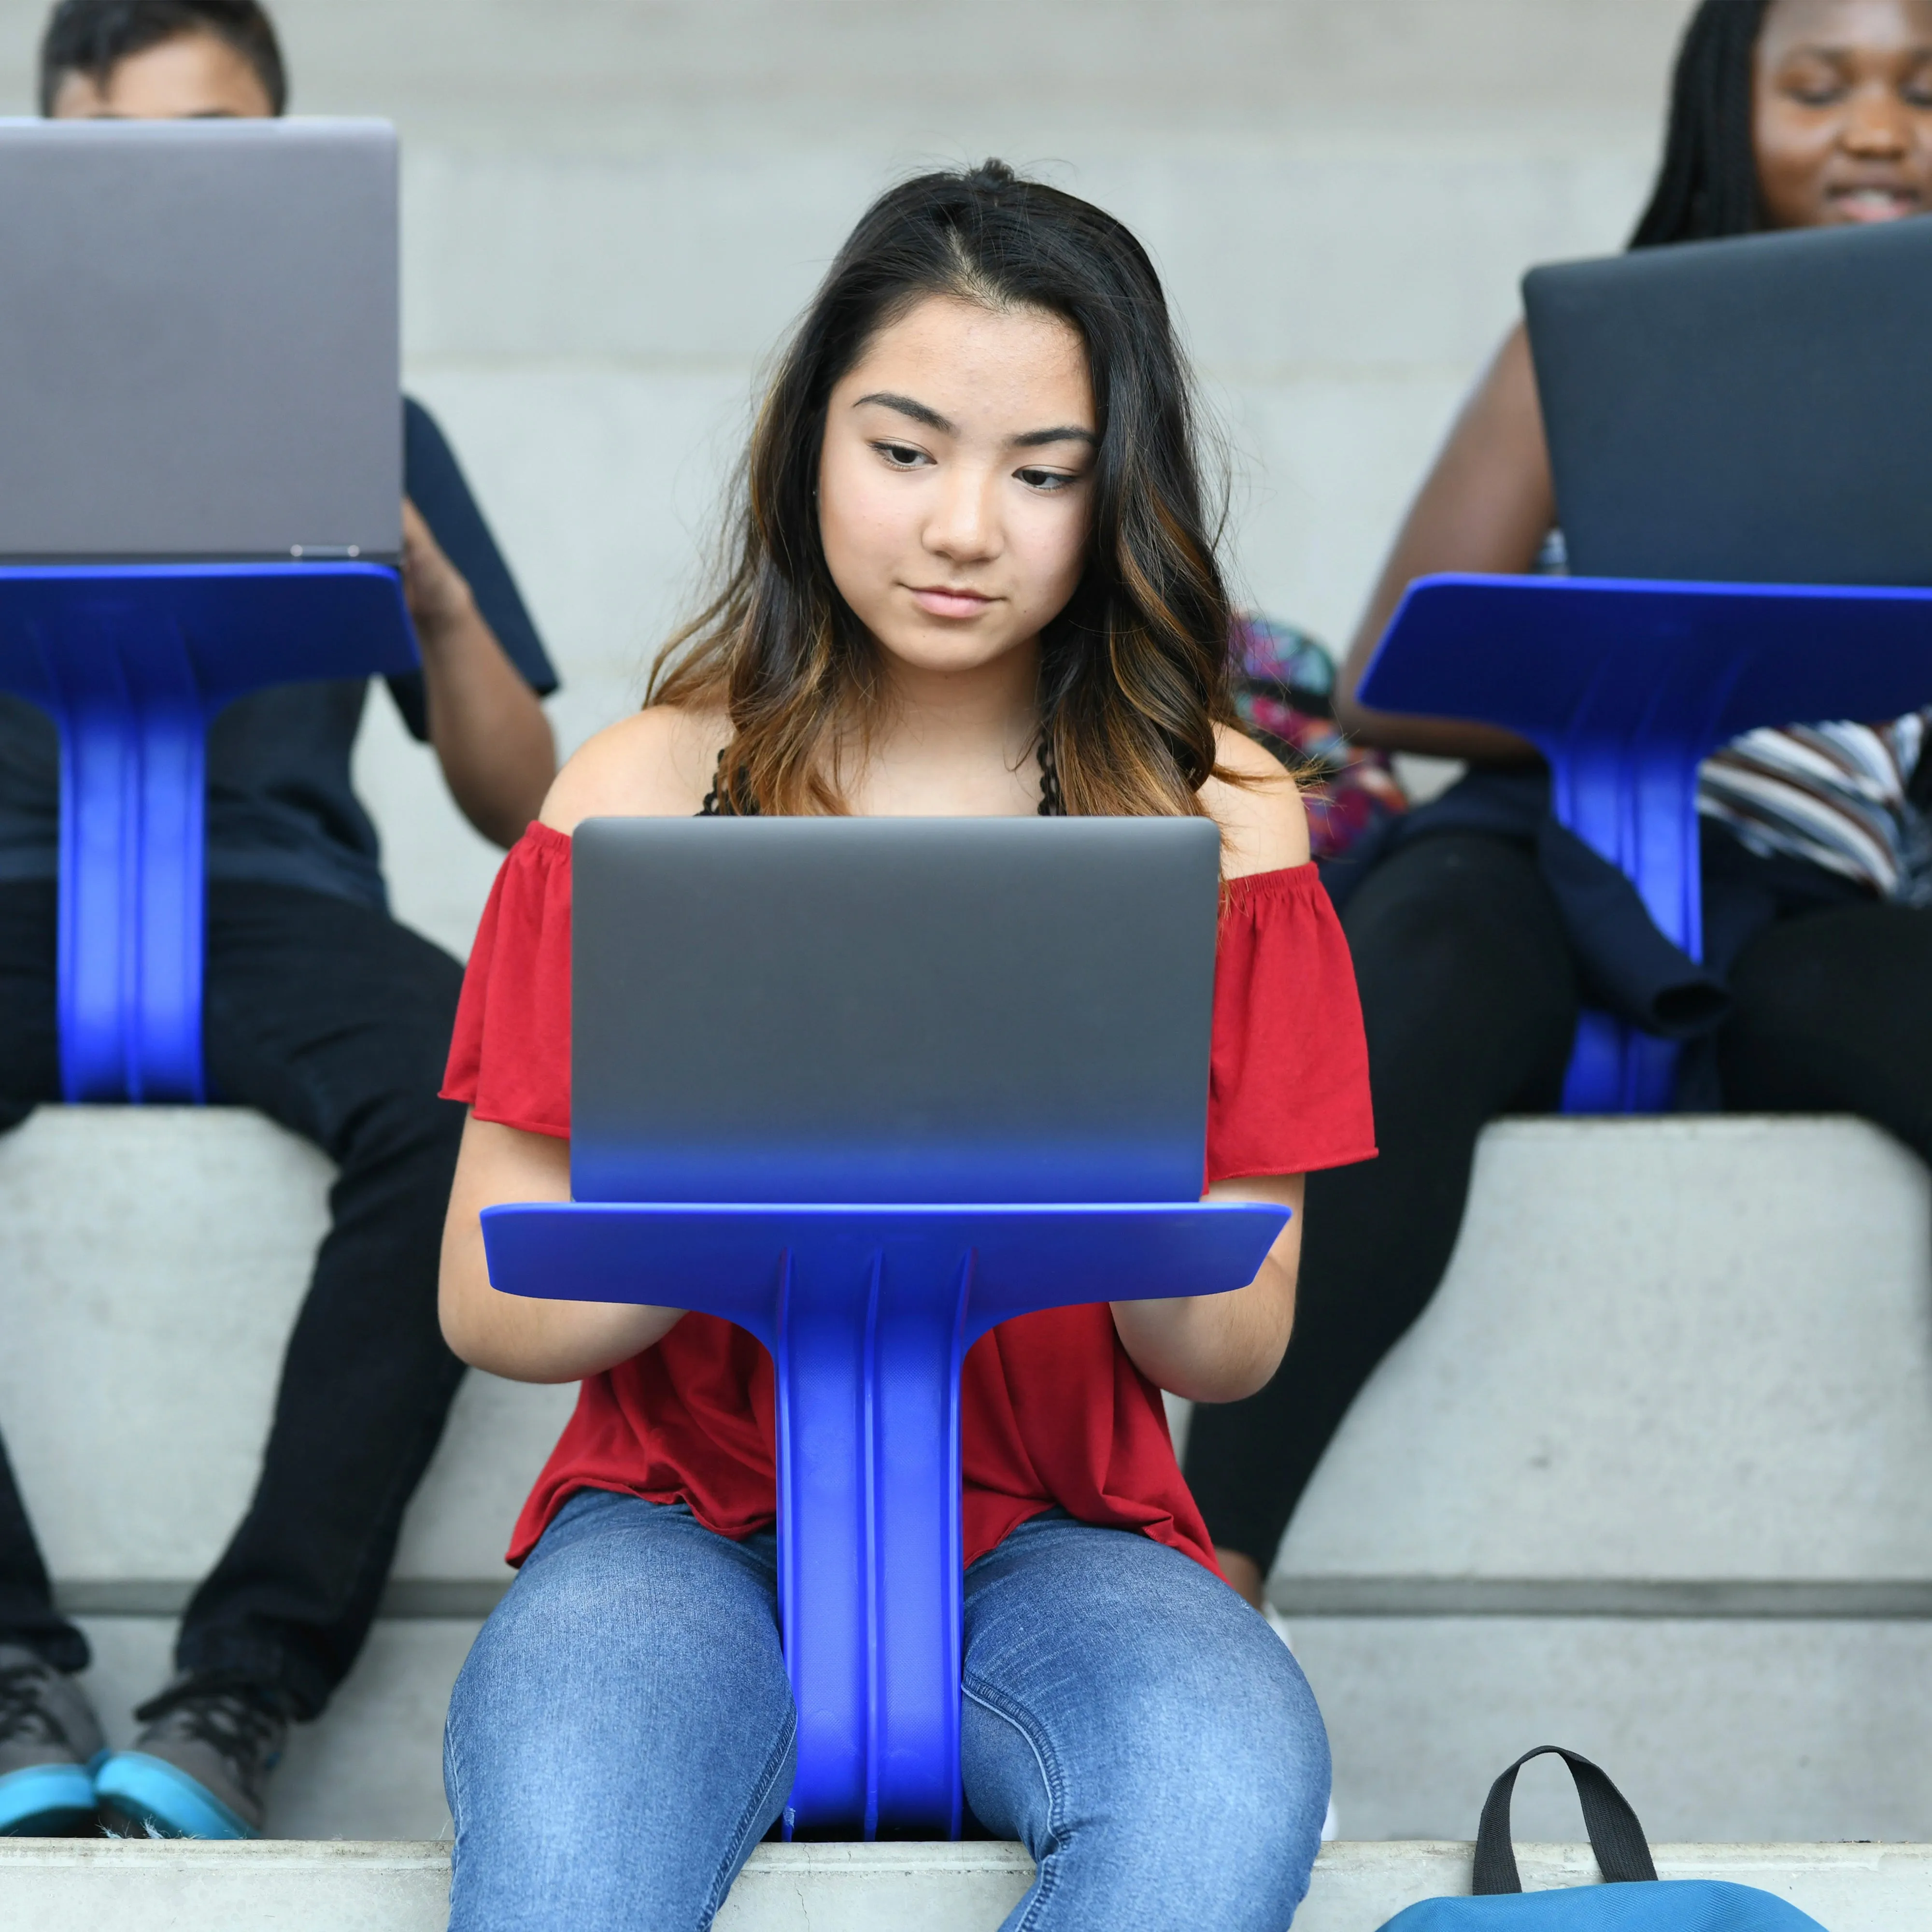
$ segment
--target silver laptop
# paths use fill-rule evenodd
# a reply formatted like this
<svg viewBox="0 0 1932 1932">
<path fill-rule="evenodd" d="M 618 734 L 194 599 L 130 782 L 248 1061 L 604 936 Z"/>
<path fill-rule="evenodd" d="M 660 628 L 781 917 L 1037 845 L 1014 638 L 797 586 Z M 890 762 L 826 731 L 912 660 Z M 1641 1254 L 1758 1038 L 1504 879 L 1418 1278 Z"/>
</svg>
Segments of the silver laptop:
<svg viewBox="0 0 1932 1932">
<path fill-rule="evenodd" d="M 1925 458 L 1925 425 L 1932 407 L 1932 364 L 1924 352 L 1925 320 L 1932 310 L 1932 219 L 1921 218 L 1876 226 L 1816 229 L 1661 248 L 1533 270 L 1523 283 L 1527 321 L 1570 566 L 1577 574 L 1724 581 L 1912 586 L 1932 584 L 1932 466 Z"/>
<path fill-rule="evenodd" d="M 1203 1186 L 1220 866 L 1216 829 L 1202 820 L 796 818 L 592 819 L 574 837 L 572 1184 L 579 1201 L 1060 1203 L 1197 1201 Z"/>
<path fill-rule="evenodd" d="M 390 126 L 368 121 L 0 122 L 0 561 L 248 560 L 352 557 L 394 561 L 400 554 L 401 481 L 396 141 Z"/>
</svg>

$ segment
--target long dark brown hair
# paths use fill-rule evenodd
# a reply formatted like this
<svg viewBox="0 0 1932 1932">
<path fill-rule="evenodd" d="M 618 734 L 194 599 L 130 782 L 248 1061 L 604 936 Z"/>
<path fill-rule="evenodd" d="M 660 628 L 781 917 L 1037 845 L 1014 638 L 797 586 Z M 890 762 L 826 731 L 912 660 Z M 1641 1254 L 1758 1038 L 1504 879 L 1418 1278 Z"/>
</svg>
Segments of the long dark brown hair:
<svg viewBox="0 0 1932 1932">
<path fill-rule="evenodd" d="M 840 252 L 778 363 L 760 410 L 742 468 L 717 593 L 658 657 L 649 701 L 725 710 L 735 732 L 719 767 L 718 808 L 769 814 L 841 813 L 840 752 L 865 742 L 883 698 L 874 644 L 833 584 L 820 544 L 815 494 L 829 395 L 880 330 L 933 295 L 1062 316 L 1084 342 L 1097 418 L 1092 520 L 1084 571 L 1073 597 L 1041 634 L 1040 752 L 1065 812 L 1082 814 L 1198 815 L 1199 789 L 1216 771 L 1215 726 L 1235 722 L 1228 683 L 1231 610 L 1216 554 L 1220 523 L 1204 490 L 1192 385 L 1154 266 L 1128 230 L 1100 209 L 990 160 L 970 170 L 928 174 L 891 189 L 868 209 Z"/>
</svg>

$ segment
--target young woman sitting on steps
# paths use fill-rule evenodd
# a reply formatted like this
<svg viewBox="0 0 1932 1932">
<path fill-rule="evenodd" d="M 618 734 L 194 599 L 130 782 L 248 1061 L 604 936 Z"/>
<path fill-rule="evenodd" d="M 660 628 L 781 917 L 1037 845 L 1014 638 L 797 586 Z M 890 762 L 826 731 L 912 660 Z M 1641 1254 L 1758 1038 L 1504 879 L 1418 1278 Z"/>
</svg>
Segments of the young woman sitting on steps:
<svg viewBox="0 0 1932 1932">
<path fill-rule="evenodd" d="M 732 568 L 720 596 L 662 659 L 650 705 L 579 752 L 502 873 L 473 951 L 447 1090 L 472 1108 L 448 1226 L 442 1306 L 450 1343 L 468 1361 L 512 1378 L 584 1382 L 580 1402 L 516 1529 L 517 1581 L 478 1638 L 454 1693 L 446 1767 L 456 1832 L 452 1930 L 706 1924 L 788 1795 L 795 1723 L 776 1614 L 772 1377 L 763 1349 L 723 1321 L 674 1310 L 521 1301 L 489 1288 L 477 1216 L 490 1204 L 568 1198 L 570 830 L 586 815 L 737 813 L 1209 814 L 1221 828 L 1227 884 L 1217 970 L 1208 1157 L 1213 1194 L 1301 1204 L 1303 1172 L 1372 1152 L 1360 1026 L 1346 949 L 1313 871 L 1294 783 L 1234 725 L 1227 683 L 1230 621 L 1192 442 L 1190 386 L 1152 266 L 1126 230 L 1096 208 L 988 164 L 913 181 L 883 196 L 848 242 L 779 367 L 752 438 Z M 1306 1886 L 1327 1798 L 1329 1758 L 1319 1714 L 1292 1658 L 1221 1579 L 1168 1443 L 1160 1390 L 1224 1400 L 1258 1388 L 1280 1360 L 1293 1312 L 1299 1216 L 1250 1286 L 1224 1297 L 1069 1309 L 1009 1322 L 968 1354 L 962 1396 L 966 1536 L 963 1762 L 967 1803 L 985 1830 L 1027 1844 L 1040 1876 L 1009 1924 L 1046 1928 L 1286 1926 Z"/>
<path fill-rule="evenodd" d="M 1433 1294 L 1456 1241 L 1478 1133 L 1496 1116 L 1556 1106 L 1580 1011 L 1580 953 L 1536 859 L 1534 818 L 1514 838 L 1421 811 L 1345 902 L 1343 918 L 1361 986 L 1382 1154 L 1377 1163 L 1315 1182 L 1298 1328 L 1279 1376 L 1254 1399 L 1196 1414 L 1186 1468 L 1229 1578 L 1256 1602 L 1292 1513 L 1358 1390 Z M 1921 807 L 1932 790 L 1922 715 L 1900 720 L 1753 732 L 1707 761 L 1702 775 L 1705 964 L 1727 983 L 1712 989 L 1711 1028 L 1686 1056 L 1682 1099 L 1698 1108 L 1858 1113 L 1932 1159 L 1932 844 Z M 1632 246 L 1922 214 L 1932 208 L 1932 0 L 1705 0 L 1690 20 L 1677 65 L 1663 167 Z M 1524 767 L 1534 753 L 1508 733 L 1466 722 L 1370 712 L 1352 694 L 1408 582 L 1431 572 L 1528 572 L 1550 540 L 1556 507 L 1528 344 L 1520 326 L 1511 333 L 1461 413 L 1399 534 L 1339 682 L 1337 716 L 1364 742 L 1472 760 L 1492 803 L 1499 766 Z"/>
</svg>

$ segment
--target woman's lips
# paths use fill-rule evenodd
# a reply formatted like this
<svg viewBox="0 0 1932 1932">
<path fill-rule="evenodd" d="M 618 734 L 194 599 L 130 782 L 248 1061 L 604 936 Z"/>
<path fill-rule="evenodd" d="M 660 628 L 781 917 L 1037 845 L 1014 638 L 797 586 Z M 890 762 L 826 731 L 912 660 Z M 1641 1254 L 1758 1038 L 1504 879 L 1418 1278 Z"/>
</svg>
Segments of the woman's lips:
<svg viewBox="0 0 1932 1932">
<path fill-rule="evenodd" d="M 915 602 L 927 614 L 942 617 L 957 619 L 976 617 L 994 599 L 969 590 L 950 589 L 944 586 L 914 587 L 911 592 Z"/>
<path fill-rule="evenodd" d="M 1862 185 L 1828 190 L 1827 200 L 1846 220 L 1858 223 L 1886 221 L 1918 214 L 1923 206 L 1919 195 L 1910 189 L 1874 185 Z"/>
</svg>

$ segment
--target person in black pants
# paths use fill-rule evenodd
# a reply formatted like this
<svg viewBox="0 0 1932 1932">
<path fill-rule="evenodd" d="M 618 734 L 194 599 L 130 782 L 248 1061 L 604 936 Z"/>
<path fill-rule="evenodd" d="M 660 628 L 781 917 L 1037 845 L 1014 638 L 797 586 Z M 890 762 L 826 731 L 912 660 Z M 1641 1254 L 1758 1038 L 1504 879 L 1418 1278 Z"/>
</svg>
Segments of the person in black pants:
<svg viewBox="0 0 1932 1932">
<path fill-rule="evenodd" d="M 136 1746 L 98 1766 L 100 1731 L 70 1676 L 88 1664 L 86 1640 L 56 1610 L 22 1498 L 0 1453 L 0 1831 L 37 1832 L 92 1826 L 167 1835 L 249 1836 L 261 1828 L 264 1788 L 289 1720 L 318 1714 L 368 1635 L 406 1504 L 434 1450 L 463 1370 L 441 1340 L 436 1309 L 440 1238 L 465 1110 L 437 1097 L 463 973 L 458 962 L 389 916 L 374 827 L 350 788 L 350 763 L 368 682 L 351 680 L 272 688 L 242 699 L 220 715 L 209 735 L 204 1047 L 211 1089 L 221 1102 L 254 1107 L 318 1145 L 338 1166 L 330 1227 L 288 1348 L 260 1481 L 245 1519 L 184 1617 L 173 1682 L 143 1707 Z M 433 746 L 454 797 L 479 831 L 507 848 L 535 814 L 555 771 L 554 745 L 538 700 L 556 681 L 514 584 L 438 426 L 413 402 L 404 405 L 406 588 L 424 668 L 389 686 L 410 730 Z M 64 0 L 43 48 L 43 106 L 51 113 L 158 116 L 279 112 L 285 88 L 272 26 L 251 0 Z M 0 1130 L 60 1096 L 55 982 L 58 778 L 53 726 L 38 710 L 0 700 Z"/>
<path fill-rule="evenodd" d="M 1519 326 L 1477 388 L 1409 513 L 1341 675 L 1337 716 L 1361 742 L 1468 759 L 1478 768 L 1443 800 L 1412 815 L 1369 862 L 1334 870 L 1364 1004 L 1380 1159 L 1310 1178 L 1296 1330 L 1270 1386 L 1246 1402 L 1196 1412 L 1186 1469 L 1229 1579 L 1256 1603 L 1292 1513 L 1358 1390 L 1435 1293 L 1459 1233 L 1478 1135 L 1498 1115 L 1556 1106 L 1582 1003 L 1688 1040 L 1680 1106 L 1860 1114 L 1932 1160 L 1932 840 L 1921 807 L 1932 793 L 1932 759 L 1920 756 L 1930 717 L 1755 733 L 1718 752 L 1702 774 L 1706 953 L 1701 969 L 1666 946 L 1627 890 L 1580 876 L 1598 862 L 1548 820 L 1546 783 L 1523 742 L 1490 727 L 1370 712 L 1352 692 L 1408 582 L 1432 571 L 1524 572 L 1550 550 L 1556 507 L 1528 345 Z M 1932 0 L 1703 0 L 1678 55 L 1664 166 L 1632 245 L 1921 214 L 1932 208 Z"/>
</svg>

